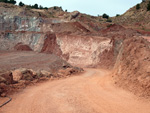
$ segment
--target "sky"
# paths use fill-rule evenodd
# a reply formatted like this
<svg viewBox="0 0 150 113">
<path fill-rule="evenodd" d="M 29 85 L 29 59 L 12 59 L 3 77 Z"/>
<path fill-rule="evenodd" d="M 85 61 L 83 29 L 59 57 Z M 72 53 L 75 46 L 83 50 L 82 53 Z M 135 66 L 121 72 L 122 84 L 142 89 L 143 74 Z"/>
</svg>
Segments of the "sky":
<svg viewBox="0 0 150 113">
<path fill-rule="evenodd" d="M 143 0 L 85 0 L 87 1 L 83 0 L 16 0 L 18 4 L 21 1 L 26 4 L 29 5 L 34 5 L 36 3 L 45 7 L 61 6 L 64 9 L 62 10 L 67 10 L 69 12 L 75 11 L 76 10 L 82 13 L 90 14 L 91 15 L 95 16 L 99 15 L 103 15 L 105 13 L 112 17 L 112 16 L 116 16 L 116 14 L 121 14 L 125 13 L 128 9 L 132 7 L 138 3 L 139 3 Z"/>
</svg>

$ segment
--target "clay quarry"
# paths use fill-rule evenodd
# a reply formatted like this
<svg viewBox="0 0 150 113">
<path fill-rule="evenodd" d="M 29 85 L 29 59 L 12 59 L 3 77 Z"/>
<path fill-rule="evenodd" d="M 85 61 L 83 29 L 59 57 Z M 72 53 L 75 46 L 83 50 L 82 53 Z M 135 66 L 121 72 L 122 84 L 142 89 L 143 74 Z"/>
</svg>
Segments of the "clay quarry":
<svg viewBox="0 0 150 113">
<path fill-rule="evenodd" d="M 133 7 L 124 14 L 117 17 L 109 17 L 113 22 L 108 22 L 106 18 L 87 15 L 79 12 L 78 11 L 70 12 L 63 11 L 61 7 L 54 7 L 46 9 L 31 9 L 25 6 L 21 7 L 16 5 L 4 3 L 0 3 L 0 113 L 150 113 L 150 25 L 150 12 L 147 12 L 144 6 L 149 3 L 147 1 L 141 3 L 141 9 L 136 10 L 136 6 Z M 141 16 L 135 16 L 135 14 L 139 14 Z M 140 19 L 140 17 L 144 17 L 144 19 Z"/>
</svg>

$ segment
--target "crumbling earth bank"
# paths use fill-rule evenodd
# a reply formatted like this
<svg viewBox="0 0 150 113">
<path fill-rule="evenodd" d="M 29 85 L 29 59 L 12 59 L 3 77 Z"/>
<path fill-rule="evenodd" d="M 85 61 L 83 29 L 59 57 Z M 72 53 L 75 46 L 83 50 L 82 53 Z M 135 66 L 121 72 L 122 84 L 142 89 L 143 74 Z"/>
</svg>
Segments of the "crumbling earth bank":
<svg viewBox="0 0 150 113">
<path fill-rule="evenodd" d="M 133 38 L 125 39 L 123 42 L 119 52 L 118 58 L 117 58 L 115 66 L 115 75 L 114 77 L 117 85 L 124 88 L 129 90 L 141 96 L 150 96 L 150 43 L 144 39 L 140 37 L 135 38 L 135 37 Z"/>
</svg>

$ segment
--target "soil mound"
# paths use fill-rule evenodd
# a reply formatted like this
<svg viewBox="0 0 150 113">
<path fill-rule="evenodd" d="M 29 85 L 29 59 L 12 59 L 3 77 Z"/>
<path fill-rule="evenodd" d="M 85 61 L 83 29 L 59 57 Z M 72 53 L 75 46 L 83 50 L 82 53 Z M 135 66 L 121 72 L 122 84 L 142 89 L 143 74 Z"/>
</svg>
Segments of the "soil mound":
<svg viewBox="0 0 150 113">
<path fill-rule="evenodd" d="M 144 39 L 142 38 L 131 38 L 129 39 L 125 39 L 120 50 L 115 66 L 115 78 L 116 84 L 135 93 L 136 94 L 142 96 L 150 96 L 150 43 Z"/>
<path fill-rule="evenodd" d="M 32 51 L 32 50 L 29 46 L 22 43 L 19 43 L 15 45 L 14 48 L 15 50 L 22 51 Z"/>
</svg>

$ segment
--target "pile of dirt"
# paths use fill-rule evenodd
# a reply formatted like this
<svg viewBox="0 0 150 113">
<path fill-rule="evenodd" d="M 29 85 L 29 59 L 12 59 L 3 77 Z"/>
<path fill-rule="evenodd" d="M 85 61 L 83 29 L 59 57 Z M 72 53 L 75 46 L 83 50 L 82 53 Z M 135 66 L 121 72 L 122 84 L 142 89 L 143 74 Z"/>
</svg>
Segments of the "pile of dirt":
<svg viewBox="0 0 150 113">
<path fill-rule="evenodd" d="M 20 51 L 32 51 L 32 50 L 28 45 L 21 43 L 19 43 L 15 45 L 14 48 L 15 50 Z"/>
<path fill-rule="evenodd" d="M 115 74 L 114 78 L 116 82 L 115 83 L 119 86 L 129 90 L 140 96 L 150 96 L 150 43 L 146 40 L 140 37 L 132 37 L 134 38 L 129 38 L 124 40 L 119 52 L 118 58 L 117 58 L 115 66 Z"/>
</svg>

